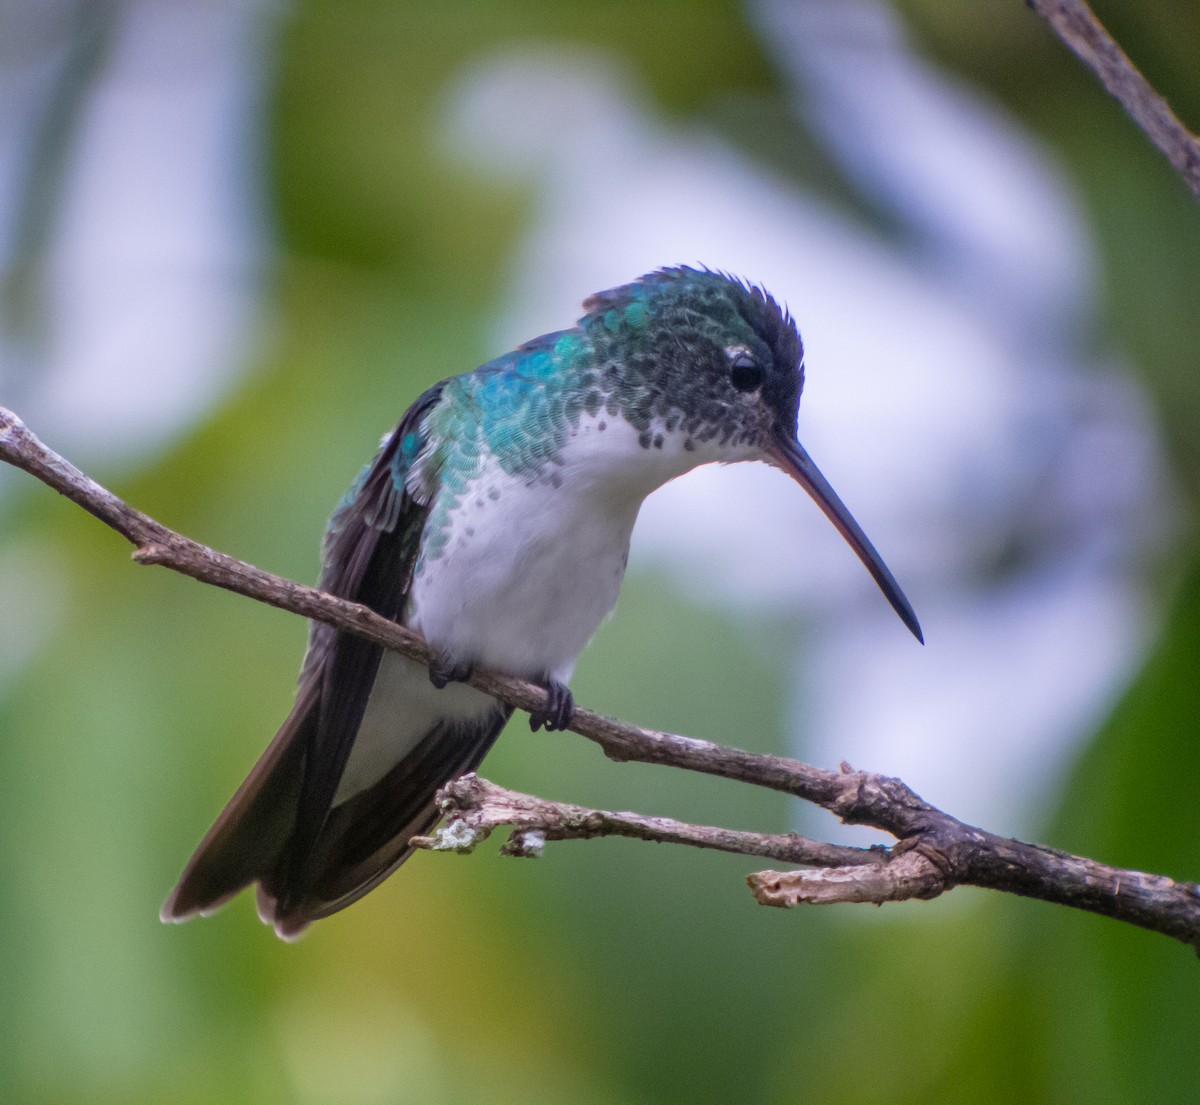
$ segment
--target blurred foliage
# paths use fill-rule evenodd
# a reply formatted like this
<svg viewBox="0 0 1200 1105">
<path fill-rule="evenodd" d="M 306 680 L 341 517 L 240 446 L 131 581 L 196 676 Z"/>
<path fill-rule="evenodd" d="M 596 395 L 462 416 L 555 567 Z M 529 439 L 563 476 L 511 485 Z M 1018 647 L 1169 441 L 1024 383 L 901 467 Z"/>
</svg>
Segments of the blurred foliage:
<svg viewBox="0 0 1200 1105">
<path fill-rule="evenodd" d="M 832 1102 L 1193 1101 L 1200 1067 L 1195 958 L 1164 939 L 1046 906 L 962 889 L 940 902 L 879 911 L 777 912 L 755 908 L 740 881 L 751 862 L 617 841 L 558 845 L 539 862 L 420 855 L 370 898 L 286 947 L 256 923 L 248 895 L 208 922 L 166 929 L 154 915 L 184 859 L 287 710 L 306 631 L 295 618 L 156 571 L 130 571 L 120 540 L 48 494 L 29 493 L 7 519 L 6 545 L 49 550 L 67 614 L 54 642 L 0 699 L 0 882 L 7 890 L 0 922 L 0 1100 L 16 1102 Z M 546 2 L 420 5 L 380 0 L 307 0 L 282 13 L 271 49 L 270 192 L 279 245 L 274 340 L 221 411 L 149 471 L 117 488 L 129 500 L 195 537 L 294 578 L 313 579 L 323 519 L 381 434 L 427 382 L 487 359 L 486 324 L 530 200 L 446 162 L 432 130 L 442 94 L 464 65 L 509 40 L 554 39 L 618 53 L 673 117 L 705 120 L 780 169 L 832 188 L 831 171 L 786 151 L 802 140 L 743 11 L 733 3 Z M 1104 255 L 1105 328 L 1146 373 L 1188 493 L 1197 501 L 1200 213 L 1142 136 L 1024 6 L 907 3 L 899 5 L 927 51 L 1003 100 L 1059 153 L 1088 207 Z M 1153 659 L 1080 763 L 1046 839 L 1112 861 L 1197 878 L 1200 576 L 1191 572 Z M 655 579 L 630 578 L 616 617 L 585 656 L 574 689 L 587 705 L 649 724 L 771 751 L 782 748 L 783 630 L 745 626 L 685 605 Z M 788 825 L 784 800 L 651 767 L 609 764 L 582 741 L 513 726 L 487 764 L 490 777 L 550 796 L 769 830 Z M 1195 8 L 1161 4 L 1112 9 L 1113 28 L 1194 125 L 1200 116 Z"/>
<path fill-rule="evenodd" d="M 723 89 L 763 91 L 773 83 L 761 50 L 736 3 L 683 0 L 649 5 L 633 0 L 613 0 L 600 4 L 537 1 L 492 5 L 462 0 L 431 6 L 383 0 L 314 0 L 298 5 L 284 24 L 274 134 L 278 217 L 289 251 L 395 273 L 406 287 L 436 288 L 452 296 L 492 295 L 500 264 L 519 226 L 520 203 L 510 196 L 488 196 L 486 181 L 445 165 L 430 130 L 448 86 L 466 64 L 498 49 L 535 40 L 582 43 L 619 54 L 637 72 L 662 108 L 675 114 L 692 114 Z"/>
<path fill-rule="evenodd" d="M 1087 70 L 1032 11 L 1019 4 L 990 5 L 985 8 L 917 0 L 899 2 L 923 48 L 966 81 L 984 84 L 1061 157 L 1087 210 L 1101 255 L 1102 317 L 1106 337 L 1127 354 L 1143 374 L 1194 510 L 1200 508 L 1200 390 L 1196 380 L 1197 290 L 1200 285 L 1200 224 L 1194 199 L 1169 164 Z M 1192 132 L 1200 131 L 1200 68 L 1195 65 L 1196 44 L 1200 41 L 1200 5 L 1160 3 L 1133 6 L 1101 1 L 1092 5 L 1111 33 Z"/>
</svg>

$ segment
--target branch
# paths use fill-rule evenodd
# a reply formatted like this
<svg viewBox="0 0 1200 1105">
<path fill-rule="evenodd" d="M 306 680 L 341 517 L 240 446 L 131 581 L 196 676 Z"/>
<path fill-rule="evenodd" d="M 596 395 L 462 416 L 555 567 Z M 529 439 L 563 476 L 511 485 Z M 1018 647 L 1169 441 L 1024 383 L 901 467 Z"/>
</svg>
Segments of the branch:
<svg viewBox="0 0 1200 1105">
<path fill-rule="evenodd" d="M 439 792 L 439 804 L 446 821 L 432 836 L 414 838 L 414 845 L 437 851 L 471 852 L 498 827 L 508 826 L 514 830 L 501 852 L 508 855 L 529 856 L 540 855 L 547 841 L 619 836 L 661 843 L 674 843 L 819 867 L 861 866 L 878 867 L 886 862 L 890 852 L 884 847 L 858 848 L 820 842 L 795 834 L 764 834 L 689 824 L 668 818 L 631 813 L 602 811 L 548 800 L 504 788 L 472 773 L 449 782 Z"/>
<path fill-rule="evenodd" d="M 616 834 L 757 855 L 829 870 L 758 874 L 750 882 L 763 903 L 789 905 L 802 901 L 880 901 L 932 897 L 960 884 L 985 887 L 1083 909 L 1159 932 L 1200 950 L 1200 886 L 1115 867 L 1046 847 L 1008 839 L 965 824 L 925 802 L 900 780 L 850 769 L 827 771 L 790 758 L 758 754 L 689 737 L 634 726 L 579 708 L 569 728 L 596 743 L 613 760 L 664 764 L 788 793 L 829 810 L 847 823 L 868 825 L 888 832 L 899 841 L 892 849 L 851 849 L 788 836 L 774 836 L 687 825 L 667 819 L 593 811 L 459 781 L 444 789 L 444 800 L 454 804 L 450 827 L 461 820 L 462 843 L 501 824 L 515 825 L 519 836 L 511 851 L 533 855 L 540 841 Z M 357 635 L 425 664 L 433 657 L 429 646 L 417 635 L 362 606 L 273 575 L 186 538 L 129 506 L 40 442 L 15 415 L 0 406 L 0 459 L 23 469 L 73 501 L 135 544 L 134 561 L 159 565 Z M 532 711 L 546 707 L 546 691 L 527 682 L 493 672 L 476 671 L 469 684 L 521 710 Z"/>
<path fill-rule="evenodd" d="M 1196 197 L 1200 199 L 1200 139 L 1187 129 L 1105 29 L 1085 0 L 1026 0 L 1047 21 L 1062 40 L 1100 79 L 1106 88 L 1166 157 Z"/>
<path fill-rule="evenodd" d="M 631 731 L 649 754 L 635 758 L 696 770 L 707 770 L 691 756 L 661 756 L 665 741 L 677 748 L 706 744 L 714 774 L 792 792 L 840 815 L 844 822 L 869 825 L 893 833 L 900 841 L 895 847 L 862 849 L 826 844 L 795 835 L 768 835 L 686 824 L 670 819 L 589 809 L 513 792 L 471 774 L 449 782 L 438 794 L 447 823 L 432 836 L 414 842 L 432 850 L 469 852 L 498 827 L 512 826 L 514 835 L 501 851 L 509 855 L 538 856 L 547 841 L 616 835 L 773 858 L 824 870 L 762 871 L 747 879 L 760 904 L 788 907 L 803 903 L 883 902 L 933 898 L 961 884 L 985 887 L 1087 910 L 1169 935 L 1200 950 L 1200 886 L 1110 866 L 1053 849 L 1004 838 L 967 825 L 925 803 L 898 779 L 843 768 L 840 773 L 825 772 L 796 761 L 754 754 L 600 719 L 609 725 Z M 822 776 L 836 794 L 827 800 L 813 798 L 807 776 Z M 795 786 L 776 786 L 771 780 L 780 769 L 792 775 Z M 607 747 L 588 726 L 576 730 Z M 748 770 L 724 770 L 736 761 Z"/>
</svg>

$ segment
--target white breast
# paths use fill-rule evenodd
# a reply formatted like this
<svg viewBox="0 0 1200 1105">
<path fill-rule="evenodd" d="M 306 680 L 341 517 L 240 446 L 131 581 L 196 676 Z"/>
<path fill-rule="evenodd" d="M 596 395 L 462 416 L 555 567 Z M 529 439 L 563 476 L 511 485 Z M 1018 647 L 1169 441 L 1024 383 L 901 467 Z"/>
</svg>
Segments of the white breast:
<svg viewBox="0 0 1200 1105">
<path fill-rule="evenodd" d="M 415 579 L 406 621 L 452 657 L 531 678 L 569 679 L 579 654 L 616 601 L 625 568 L 633 525 L 644 497 L 670 479 L 713 457 L 706 448 L 685 449 L 681 434 L 662 434 L 660 446 L 642 447 L 637 432 L 624 418 L 603 413 L 581 421 L 558 457 L 533 479 L 509 476 L 493 461 L 487 462 L 454 511 L 445 550 Z"/>
</svg>

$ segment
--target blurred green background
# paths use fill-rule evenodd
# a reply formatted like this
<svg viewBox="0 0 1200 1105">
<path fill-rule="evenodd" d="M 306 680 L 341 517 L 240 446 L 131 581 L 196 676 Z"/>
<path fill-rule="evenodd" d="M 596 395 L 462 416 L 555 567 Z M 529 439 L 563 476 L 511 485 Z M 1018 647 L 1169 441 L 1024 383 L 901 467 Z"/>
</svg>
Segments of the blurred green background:
<svg viewBox="0 0 1200 1105">
<path fill-rule="evenodd" d="M 770 911 L 754 907 L 742 881 L 754 862 L 620 841 L 554 845 L 538 863 L 496 859 L 494 843 L 469 858 L 421 855 L 370 897 L 287 947 L 259 925 L 246 894 L 211 921 L 164 928 L 156 912 L 191 849 L 288 710 L 306 628 L 295 618 L 162 572 L 131 569 L 121 540 L 38 486 L 6 481 L 0 556 L 21 561 L 57 595 L 52 635 L 0 685 L 0 1097 L 3 1102 L 1063 1102 L 1196 1101 L 1200 1072 L 1200 963 L 1175 943 L 1086 915 L 975 891 L 888 910 Z M 274 248 L 265 282 L 268 319 L 237 356 L 245 372 L 216 405 L 147 462 L 102 459 L 91 471 L 132 503 L 196 538 L 289 577 L 312 581 L 323 520 L 381 433 L 429 381 L 487 360 L 503 279 L 536 203 L 533 193 L 449 158 L 435 131 L 447 89 L 463 67 L 504 43 L 544 40 L 603 49 L 621 58 L 669 119 L 702 124 L 801 185 L 839 195 L 837 172 L 809 155 L 754 21 L 735 3 L 412 4 L 387 0 L 303 0 L 265 12 L 256 45 L 264 111 L 255 151 Z M 1145 139 L 1024 5 L 902 2 L 896 8 L 921 53 L 1000 101 L 1058 153 L 1082 201 L 1102 258 L 1101 330 L 1082 339 L 1123 349 L 1151 395 L 1181 492 L 1183 523 L 1159 578 L 1167 612 L 1150 658 L 1045 811 L 1039 837 L 1109 862 L 1200 878 L 1200 573 L 1190 520 L 1200 508 L 1200 209 Z M 580 703 L 642 723 L 770 751 L 785 748 L 785 627 L 695 608 L 651 574 L 628 579 L 617 615 L 588 651 L 573 688 Z M 784 799 L 649 767 L 609 764 L 584 741 L 513 726 L 486 764 L 488 777 L 547 796 L 766 830 L 789 826 Z M 1098 12 L 1186 120 L 1200 122 L 1200 7 L 1104 4 Z M 62 38 L 94 32 L 69 4 L 56 5 Z M 26 317 L 10 282 L 10 325 Z M 886 222 L 847 194 L 846 207 Z M 116 21 L 123 6 L 95 4 Z"/>
</svg>

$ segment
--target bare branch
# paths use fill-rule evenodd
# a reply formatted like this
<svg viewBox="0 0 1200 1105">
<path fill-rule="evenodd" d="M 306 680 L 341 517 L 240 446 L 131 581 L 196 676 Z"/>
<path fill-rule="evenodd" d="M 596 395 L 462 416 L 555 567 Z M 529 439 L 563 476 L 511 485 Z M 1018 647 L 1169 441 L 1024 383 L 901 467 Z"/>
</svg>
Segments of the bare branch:
<svg viewBox="0 0 1200 1105">
<path fill-rule="evenodd" d="M 1084 0 L 1028 0 L 1029 5 L 1048 22 L 1065 44 L 1096 73 L 1106 88 L 1167 158 L 1196 197 L 1200 199 L 1200 139 L 1186 128 L 1110 35 Z"/>
<path fill-rule="evenodd" d="M 545 842 L 556 840 L 589 839 L 602 836 L 621 836 L 656 842 L 685 844 L 700 848 L 768 858 L 809 866 L 838 867 L 849 865 L 881 866 L 890 858 L 890 850 L 881 847 L 859 848 L 822 843 L 796 834 L 764 834 L 689 824 L 672 819 L 625 812 L 602 811 L 548 800 L 503 788 L 473 773 L 451 781 L 439 791 L 439 803 L 446 821 L 432 837 L 416 838 L 413 842 L 429 849 L 468 852 L 500 826 L 512 827 L 514 833 L 503 849 L 505 854 L 526 856 L 540 854 Z"/>
<path fill-rule="evenodd" d="M 785 757 L 757 754 L 689 737 L 642 728 L 580 709 L 574 715 L 571 730 L 597 743 L 613 760 L 663 764 L 789 793 L 831 811 L 845 822 L 872 826 L 896 836 L 898 843 L 892 850 L 843 848 L 790 836 L 773 836 L 688 825 L 666 819 L 588 810 L 506 792 L 484 794 L 482 811 L 470 821 L 472 785 L 453 783 L 443 791 L 457 811 L 436 846 L 453 847 L 455 823 L 462 847 L 502 823 L 518 829 L 510 852 L 534 855 L 545 840 L 616 834 L 763 856 L 832 870 L 755 876 L 758 899 L 786 905 L 804 901 L 876 901 L 933 896 L 960 884 L 990 888 L 1079 908 L 1127 922 L 1200 948 L 1200 886 L 1140 872 L 1120 869 L 1046 847 L 1004 838 L 965 824 L 925 802 L 900 780 L 853 770 L 828 771 Z M 28 471 L 133 542 L 138 563 L 156 564 L 357 635 L 427 664 L 432 651 L 419 636 L 362 606 L 270 574 L 183 537 L 126 504 L 41 443 L 15 415 L 0 406 L 0 459 Z M 520 709 L 531 712 L 546 705 L 546 691 L 521 680 L 481 670 L 471 675 L 470 684 Z"/>
</svg>

